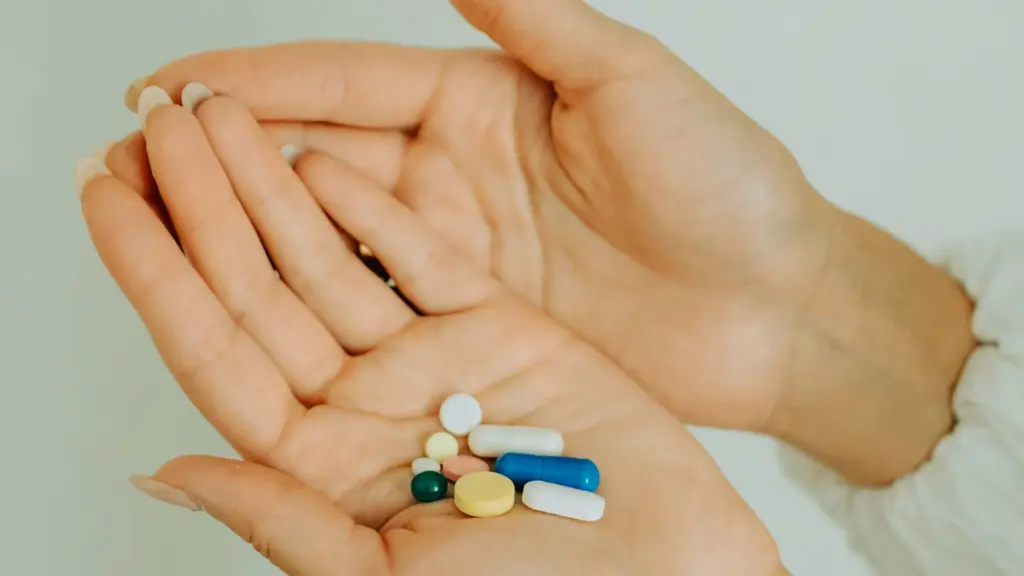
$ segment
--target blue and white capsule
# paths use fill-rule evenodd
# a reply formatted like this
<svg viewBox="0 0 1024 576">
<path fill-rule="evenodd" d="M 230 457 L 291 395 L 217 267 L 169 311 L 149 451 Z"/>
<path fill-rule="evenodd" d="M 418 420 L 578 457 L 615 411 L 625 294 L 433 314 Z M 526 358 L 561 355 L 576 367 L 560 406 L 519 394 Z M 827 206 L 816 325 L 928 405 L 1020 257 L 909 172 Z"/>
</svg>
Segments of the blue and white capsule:
<svg viewBox="0 0 1024 576">
<path fill-rule="evenodd" d="M 525 484 L 534 481 L 541 481 L 589 492 L 597 491 L 600 481 L 600 471 L 592 460 L 560 456 L 545 456 L 517 453 L 506 453 L 496 461 L 494 471 L 512 480 L 518 491 L 522 490 Z"/>
</svg>

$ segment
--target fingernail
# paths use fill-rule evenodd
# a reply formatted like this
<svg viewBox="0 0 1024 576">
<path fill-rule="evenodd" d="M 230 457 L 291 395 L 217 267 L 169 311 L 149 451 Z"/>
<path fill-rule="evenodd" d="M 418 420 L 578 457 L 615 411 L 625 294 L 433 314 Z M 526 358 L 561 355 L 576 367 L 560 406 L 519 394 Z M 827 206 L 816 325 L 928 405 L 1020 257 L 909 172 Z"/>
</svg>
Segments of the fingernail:
<svg viewBox="0 0 1024 576">
<path fill-rule="evenodd" d="M 140 95 L 147 85 L 152 77 L 153 76 L 146 76 L 137 79 L 130 84 L 124 95 L 124 104 L 131 112 L 137 112 L 139 99 Z"/>
<path fill-rule="evenodd" d="M 181 99 L 183 108 L 190 112 L 194 113 L 199 104 L 215 95 L 209 88 L 202 84 L 197 82 L 192 82 L 185 86 L 182 92 Z"/>
<path fill-rule="evenodd" d="M 151 497 L 157 500 L 173 506 L 184 508 L 193 511 L 202 511 L 203 509 L 200 503 L 181 490 L 149 477 L 143 476 L 134 476 L 128 479 L 136 488 Z"/>
<path fill-rule="evenodd" d="M 166 91 L 157 86 L 147 86 L 141 93 L 138 99 L 138 110 L 137 114 L 139 119 L 140 125 L 145 128 L 147 116 L 158 106 L 174 104 Z"/>
<path fill-rule="evenodd" d="M 104 162 L 94 157 L 90 157 L 81 160 L 76 164 L 74 174 L 74 182 L 78 196 L 81 198 L 85 187 L 88 183 L 97 177 L 111 174 Z"/>
<path fill-rule="evenodd" d="M 292 144 L 286 144 L 281 149 L 281 154 L 289 165 L 294 166 L 296 161 L 302 152 L 298 147 Z"/>
</svg>

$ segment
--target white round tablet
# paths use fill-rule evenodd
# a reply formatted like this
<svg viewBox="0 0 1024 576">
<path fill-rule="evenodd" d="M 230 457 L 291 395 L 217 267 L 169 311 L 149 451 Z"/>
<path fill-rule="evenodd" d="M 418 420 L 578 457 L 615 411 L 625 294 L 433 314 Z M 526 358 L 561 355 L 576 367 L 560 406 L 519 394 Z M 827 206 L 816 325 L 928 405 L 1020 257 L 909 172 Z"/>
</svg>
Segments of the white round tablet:
<svg viewBox="0 0 1024 576">
<path fill-rule="evenodd" d="M 436 472 L 441 472 L 441 463 L 434 459 L 425 457 L 423 458 L 418 458 L 412 462 L 412 471 L 415 476 L 423 472 L 431 471 Z"/>
<path fill-rule="evenodd" d="M 443 427 L 452 434 L 456 436 L 465 436 L 482 422 L 482 409 L 478 401 L 470 394 L 459 393 L 448 397 L 442 404 L 440 410 L 440 420 Z"/>
</svg>

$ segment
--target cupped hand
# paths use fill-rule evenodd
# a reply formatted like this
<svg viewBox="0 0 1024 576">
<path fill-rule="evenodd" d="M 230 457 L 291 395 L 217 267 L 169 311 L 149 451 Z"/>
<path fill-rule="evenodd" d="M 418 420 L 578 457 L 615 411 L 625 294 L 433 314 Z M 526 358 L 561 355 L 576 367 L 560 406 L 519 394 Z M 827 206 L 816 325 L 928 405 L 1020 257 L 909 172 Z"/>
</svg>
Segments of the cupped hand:
<svg viewBox="0 0 1024 576">
<path fill-rule="evenodd" d="M 769 419 L 783 387 L 795 332 L 827 250 L 833 210 L 811 189 L 789 152 L 653 38 L 603 16 L 580 0 L 452 0 L 468 20 L 499 43 L 505 51 L 447 51 L 352 43 L 307 43 L 205 53 L 169 64 L 146 81 L 177 96 L 187 82 L 200 81 L 247 104 L 276 140 L 344 158 L 386 188 L 480 266 L 575 331 L 623 367 L 676 415 L 692 423 L 760 430 Z M 127 98 L 138 98 L 138 85 Z"/>
<path fill-rule="evenodd" d="M 104 174 L 95 160 L 79 169 L 84 215 L 100 257 L 144 321 L 167 366 L 198 409 L 245 458 L 245 463 L 192 456 L 172 462 L 143 484 L 169 499 L 211 512 L 292 576 L 367 574 L 773 574 L 780 564 L 770 537 L 686 429 L 602 355 L 503 286 L 439 236 L 415 214 L 351 166 L 321 153 L 305 154 L 292 170 L 243 104 L 222 96 L 200 103 L 194 115 L 176 104 L 159 106 L 146 117 L 144 135 L 164 214 L 121 180 Z M 607 501 L 606 517 L 596 523 L 580 523 L 519 508 L 498 519 L 470 519 L 457 512 L 451 501 L 418 505 L 411 499 L 409 462 L 421 455 L 424 438 L 440 428 L 436 416 L 439 401 L 457 390 L 479 398 L 488 423 L 553 427 L 564 432 L 567 454 L 593 459 L 603 472 L 600 493 Z M 415 311 L 355 256 L 338 229 L 374 251 Z"/>
</svg>

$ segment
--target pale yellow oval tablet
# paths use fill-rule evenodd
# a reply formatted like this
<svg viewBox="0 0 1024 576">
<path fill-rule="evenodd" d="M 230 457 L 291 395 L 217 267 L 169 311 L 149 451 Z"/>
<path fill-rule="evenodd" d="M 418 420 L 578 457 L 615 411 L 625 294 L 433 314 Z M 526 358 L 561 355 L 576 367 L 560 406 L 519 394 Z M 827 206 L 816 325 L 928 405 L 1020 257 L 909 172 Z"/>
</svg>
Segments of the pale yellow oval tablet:
<svg viewBox="0 0 1024 576">
<path fill-rule="evenodd" d="M 425 453 L 427 457 L 440 462 L 449 457 L 454 456 L 459 454 L 459 445 L 458 441 L 454 436 L 447 432 L 437 432 L 429 437 L 425 444 Z"/>
<path fill-rule="evenodd" d="M 515 488 L 513 483 L 509 478 L 493 472 L 487 471 L 472 473 L 462 477 L 455 483 L 454 492 L 454 503 L 459 510 L 470 516 L 481 518 L 497 517 L 506 514 L 513 508 L 515 501 Z"/>
</svg>

